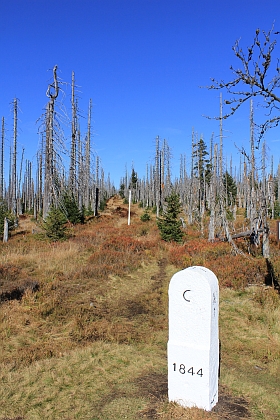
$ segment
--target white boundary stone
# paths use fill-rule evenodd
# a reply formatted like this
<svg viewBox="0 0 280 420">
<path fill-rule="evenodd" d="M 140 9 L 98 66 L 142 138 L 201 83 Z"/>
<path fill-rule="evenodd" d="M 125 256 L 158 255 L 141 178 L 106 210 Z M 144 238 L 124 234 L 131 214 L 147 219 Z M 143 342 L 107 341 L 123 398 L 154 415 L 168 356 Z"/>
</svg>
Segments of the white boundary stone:
<svg viewBox="0 0 280 420">
<path fill-rule="evenodd" d="M 168 353 L 168 391 L 169 401 L 174 401 L 185 407 L 191 407 L 195 406 L 209 411 L 214 407 L 218 400 L 219 341 L 218 323 L 219 307 L 219 290 L 217 278 L 213 272 L 204 267 L 194 266 L 178 272 L 172 277 L 169 287 L 169 330 Z"/>
</svg>

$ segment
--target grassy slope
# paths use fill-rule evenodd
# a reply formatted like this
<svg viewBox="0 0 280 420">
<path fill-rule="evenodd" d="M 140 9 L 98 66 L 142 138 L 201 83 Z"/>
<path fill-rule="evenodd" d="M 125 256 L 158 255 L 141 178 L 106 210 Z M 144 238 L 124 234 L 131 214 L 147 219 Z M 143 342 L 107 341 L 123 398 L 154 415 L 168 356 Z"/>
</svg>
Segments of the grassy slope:
<svg viewBox="0 0 280 420">
<path fill-rule="evenodd" d="M 118 202 L 111 204 L 111 212 L 81 227 L 75 227 L 75 236 L 63 243 L 51 244 L 42 241 L 30 233 L 32 228 L 30 220 L 22 220 L 19 231 L 0 250 L 1 290 L 10 290 L 17 285 L 36 280 L 41 284 L 38 292 L 26 291 L 22 299 L 2 302 L 0 306 L 0 419 L 21 417 L 26 420 L 45 419 L 139 419 L 144 418 L 181 419 L 231 419 L 244 418 L 250 414 L 253 419 L 275 419 L 280 417 L 279 401 L 280 319 L 279 297 L 272 289 L 261 286 L 266 274 L 266 266 L 260 258 L 246 259 L 241 256 L 232 257 L 228 244 L 211 244 L 200 238 L 196 230 L 188 232 L 186 245 L 173 245 L 160 242 L 154 221 L 143 223 L 139 221 L 140 210 L 134 205 L 131 226 L 126 225 L 125 213 Z M 220 336 L 222 344 L 222 353 L 219 403 L 211 413 L 195 409 L 187 409 L 168 403 L 166 353 L 168 319 L 167 306 L 168 284 L 173 273 L 190 264 L 204 264 L 215 272 L 220 282 Z M 272 253 L 275 259 L 279 257 L 279 249 L 275 246 Z M 256 285 L 246 288 L 248 283 Z"/>
</svg>

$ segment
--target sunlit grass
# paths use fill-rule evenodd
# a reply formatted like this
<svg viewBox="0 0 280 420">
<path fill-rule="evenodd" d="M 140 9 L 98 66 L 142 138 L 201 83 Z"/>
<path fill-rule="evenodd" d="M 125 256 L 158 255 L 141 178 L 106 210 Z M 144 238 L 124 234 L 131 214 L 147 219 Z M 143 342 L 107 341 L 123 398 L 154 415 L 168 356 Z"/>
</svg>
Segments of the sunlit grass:
<svg viewBox="0 0 280 420">
<path fill-rule="evenodd" d="M 222 381 L 237 393 L 248 397 L 251 401 L 253 411 L 256 418 L 274 419 L 280 416 L 279 396 L 280 354 L 280 302 L 279 295 L 270 288 L 266 289 L 262 286 L 247 288 L 242 294 L 228 289 L 222 291 L 220 307 L 220 332 L 222 347 Z M 267 306 L 260 302 L 260 296 L 267 301 Z"/>
</svg>

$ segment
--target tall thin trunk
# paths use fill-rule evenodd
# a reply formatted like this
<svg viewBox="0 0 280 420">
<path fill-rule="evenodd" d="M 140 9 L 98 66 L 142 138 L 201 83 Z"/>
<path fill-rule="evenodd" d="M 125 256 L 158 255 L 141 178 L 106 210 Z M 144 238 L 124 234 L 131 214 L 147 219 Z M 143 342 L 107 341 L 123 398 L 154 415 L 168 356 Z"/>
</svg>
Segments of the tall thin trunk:
<svg viewBox="0 0 280 420">
<path fill-rule="evenodd" d="M 72 73 L 71 96 L 72 121 L 71 126 L 71 146 L 70 163 L 69 184 L 70 190 L 74 195 L 76 194 L 76 190 L 75 186 L 76 182 L 76 143 L 77 121 L 77 116 L 75 98 L 75 75 L 73 71 Z"/>
<path fill-rule="evenodd" d="M 78 129 L 77 138 L 78 158 L 78 202 L 79 208 L 81 211 L 84 203 L 85 196 L 84 198 L 85 194 L 84 188 L 85 190 L 84 170 L 84 165 L 83 148 L 81 138 L 81 134 L 80 129 Z"/>
<path fill-rule="evenodd" d="M 159 136 L 157 136 L 156 139 L 156 146 L 155 165 L 155 176 L 154 180 L 155 184 L 155 190 L 156 198 L 155 196 L 156 204 L 156 214 L 158 218 L 159 216 L 160 204 L 160 159 L 159 140 Z"/>
<path fill-rule="evenodd" d="M 46 132 L 45 155 L 45 175 L 44 184 L 43 207 L 43 218 L 45 219 L 48 213 L 50 207 L 53 203 L 53 199 L 52 194 L 55 188 L 54 183 L 54 124 L 55 102 L 58 96 L 59 90 L 57 78 L 57 65 L 53 69 L 53 74 L 54 80 L 53 84 L 49 85 L 48 89 L 46 94 L 49 99 L 47 107 L 46 118 Z M 50 89 L 54 89 L 53 93 Z"/>
<path fill-rule="evenodd" d="M 85 191 L 85 207 L 88 208 L 90 203 L 89 204 L 90 190 L 90 181 L 91 175 L 90 177 L 91 157 L 91 119 L 92 103 L 91 98 L 89 102 L 88 117 L 87 137 L 86 146 L 85 167 L 85 186 L 86 190 Z"/>
<path fill-rule="evenodd" d="M 2 119 L 2 125 L 1 140 L 0 159 L 0 199 L 3 199 L 4 197 L 4 147 L 5 129 L 5 121 L 3 116 Z"/>
<path fill-rule="evenodd" d="M 16 166 L 17 160 L 17 139 L 18 131 L 17 127 L 18 119 L 18 101 L 16 97 L 13 102 L 14 107 L 13 112 L 13 149 L 12 170 L 12 211 L 15 215 L 17 212 L 17 164 Z"/>
<path fill-rule="evenodd" d="M 262 253 L 264 258 L 269 258 L 270 254 L 269 239 L 269 228 L 267 218 L 267 188 L 266 173 L 265 169 L 266 165 L 266 148 L 265 141 L 263 142 L 262 155 L 262 169 L 263 173 L 262 174 L 262 190 L 261 195 L 262 193 L 261 202 L 261 215 L 263 226 L 263 236 Z"/>
<path fill-rule="evenodd" d="M 21 161 L 20 166 L 19 177 L 17 191 L 17 214 L 21 214 L 22 212 L 21 202 L 20 191 L 21 186 L 22 172 L 23 163 L 24 155 L 24 149 L 23 147 Z"/>
<path fill-rule="evenodd" d="M 43 162 L 42 153 L 40 153 L 38 157 L 37 155 L 37 209 L 39 213 L 41 213 L 43 209 L 43 196 L 42 198 L 43 192 Z"/>
<path fill-rule="evenodd" d="M 191 155 L 191 160 L 190 179 L 190 185 L 188 197 L 188 223 L 191 224 L 192 224 L 193 219 L 192 214 L 193 216 L 193 197 L 194 191 L 193 193 L 194 174 L 194 151 L 195 135 L 193 127 L 192 129 L 192 136 Z"/>
<path fill-rule="evenodd" d="M 222 93 L 220 93 L 220 147 L 219 166 L 219 173 L 220 179 L 222 179 L 223 171 L 223 106 L 222 97 Z"/>
<path fill-rule="evenodd" d="M 216 199 L 217 183 L 217 155 L 218 151 L 217 148 L 217 144 L 215 144 L 214 149 L 214 154 L 212 166 L 212 174 L 210 182 L 210 213 L 209 228 L 208 241 L 213 242 L 215 237 L 215 203 Z"/>
<path fill-rule="evenodd" d="M 254 132 L 254 117 L 253 100 L 251 100 L 250 103 L 250 135 L 251 155 L 251 178 L 252 190 L 255 186 L 255 151 Z"/>
</svg>

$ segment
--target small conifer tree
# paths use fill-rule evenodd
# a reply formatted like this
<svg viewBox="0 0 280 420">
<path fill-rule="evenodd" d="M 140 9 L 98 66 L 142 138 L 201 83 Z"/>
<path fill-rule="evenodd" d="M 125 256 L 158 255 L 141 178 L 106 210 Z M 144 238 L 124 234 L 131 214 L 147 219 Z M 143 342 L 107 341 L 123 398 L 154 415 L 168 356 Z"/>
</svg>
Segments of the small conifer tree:
<svg viewBox="0 0 280 420">
<path fill-rule="evenodd" d="M 224 175 L 223 176 L 223 182 L 228 198 L 228 200 L 229 204 L 234 204 L 236 199 L 237 193 L 237 186 L 232 176 L 226 171 Z"/>
<path fill-rule="evenodd" d="M 178 217 L 181 210 L 181 206 L 180 202 L 179 195 L 174 192 L 172 192 L 170 196 L 168 196 L 165 200 L 167 203 L 167 207 L 164 213 L 162 218 L 158 219 L 157 224 L 160 231 L 161 236 L 163 240 L 170 242 L 170 241 L 181 242 L 183 237 L 183 232 L 181 229 L 181 222 Z"/>
<path fill-rule="evenodd" d="M 141 216 L 141 218 L 140 216 L 141 221 L 145 222 L 150 220 L 150 215 L 147 207 L 144 212 Z"/>
<path fill-rule="evenodd" d="M 49 211 L 47 216 L 44 222 L 43 223 L 43 227 L 48 238 L 54 241 L 62 240 L 66 238 L 66 229 L 65 222 L 66 224 L 66 219 L 63 213 L 58 209 L 54 207 L 52 207 Z"/>
<path fill-rule="evenodd" d="M 83 211 L 80 211 L 76 200 L 72 193 L 69 193 L 65 192 L 63 196 L 62 203 L 61 207 L 66 216 L 68 221 L 73 224 L 83 223 L 84 221 L 84 215 Z"/>
</svg>

